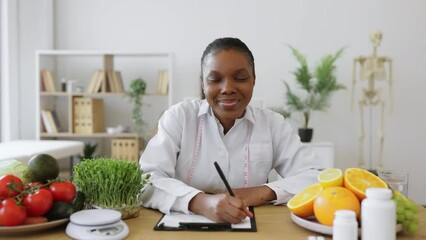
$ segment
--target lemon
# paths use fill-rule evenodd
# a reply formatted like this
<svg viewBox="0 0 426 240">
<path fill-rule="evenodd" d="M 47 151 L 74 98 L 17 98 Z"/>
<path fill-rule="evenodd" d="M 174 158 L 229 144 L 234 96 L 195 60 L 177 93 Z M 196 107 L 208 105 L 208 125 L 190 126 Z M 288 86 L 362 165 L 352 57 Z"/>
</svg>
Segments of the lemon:
<svg viewBox="0 0 426 240">
<path fill-rule="evenodd" d="M 320 174 L 318 176 L 318 181 L 320 185 L 324 188 L 333 187 L 339 187 L 343 186 L 343 174 L 341 170 L 337 168 L 327 168 L 320 172 Z"/>
</svg>

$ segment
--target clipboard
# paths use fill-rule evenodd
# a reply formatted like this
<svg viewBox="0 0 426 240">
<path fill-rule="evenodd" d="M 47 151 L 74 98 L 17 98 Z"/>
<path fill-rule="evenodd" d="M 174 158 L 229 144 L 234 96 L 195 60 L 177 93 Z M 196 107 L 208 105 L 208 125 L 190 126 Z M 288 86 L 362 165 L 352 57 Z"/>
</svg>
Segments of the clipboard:
<svg viewBox="0 0 426 240">
<path fill-rule="evenodd" d="M 225 231 L 248 232 L 256 232 L 257 228 L 255 219 L 254 208 L 249 206 L 249 210 L 253 213 L 253 218 L 246 217 L 242 222 L 237 224 L 221 223 L 216 223 L 209 219 L 203 216 L 199 215 L 190 215 L 182 213 L 173 212 L 169 215 L 164 214 L 162 216 L 154 227 L 154 230 L 159 231 Z"/>
</svg>

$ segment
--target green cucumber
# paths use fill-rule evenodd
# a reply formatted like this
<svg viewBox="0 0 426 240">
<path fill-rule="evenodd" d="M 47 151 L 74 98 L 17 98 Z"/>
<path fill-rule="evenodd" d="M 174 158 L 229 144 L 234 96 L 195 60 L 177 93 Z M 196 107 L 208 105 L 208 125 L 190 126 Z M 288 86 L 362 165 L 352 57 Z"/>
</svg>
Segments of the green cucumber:
<svg viewBox="0 0 426 240">
<path fill-rule="evenodd" d="M 83 192 L 79 191 L 77 191 L 76 194 L 74 201 L 72 203 L 73 208 L 73 212 L 76 212 L 82 210 L 84 206 L 85 198 L 85 194 Z"/>
<path fill-rule="evenodd" d="M 44 216 L 48 218 L 50 220 L 56 220 L 65 218 L 69 218 L 70 216 L 74 211 L 73 205 L 71 203 L 59 201 L 58 202 L 54 202 L 51 208 Z"/>
</svg>

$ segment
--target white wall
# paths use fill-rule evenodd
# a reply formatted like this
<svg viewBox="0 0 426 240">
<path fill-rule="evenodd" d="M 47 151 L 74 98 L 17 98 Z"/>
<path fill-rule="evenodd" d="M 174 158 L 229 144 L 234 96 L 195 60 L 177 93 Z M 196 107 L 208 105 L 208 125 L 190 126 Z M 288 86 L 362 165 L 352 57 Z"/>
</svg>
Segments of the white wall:
<svg viewBox="0 0 426 240">
<path fill-rule="evenodd" d="M 2 8 L 2 28 L 1 51 L 2 62 L 1 85 L 1 130 L 1 141 L 7 141 L 18 139 L 30 139 L 35 137 L 34 124 L 35 110 L 34 112 L 35 100 L 35 83 L 34 79 L 35 71 L 35 50 L 40 49 L 53 48 L 53 4 L 52 0 L 22 1 L 8 0 L 1 0 Z"/>
<path fill-rule="evenodd" d="M 198 95 L 199 60 L 206 45 L 219 36 L 237 36 L 247 43 L 255 55 L 257 78 L 254 97 L 263 99 L 266 107 L 280 106 L 284 99 L 284 88 L 281 79 L 292 80 L 291 72 L 296 64 L 285 44 L 291 44 L 307 55 L 310 62 L 314 63 L 325 54 L 333 53 L 342 46 L 348 46 L 343 57 L 338 62 L 338 80 L 350 88 L 352 77 L 352 61 L 355 56 L 371 54 L 371 45 L 368 39 L 368 32 L 379 28 L 384 34 L 383 42 L 377 53 L 391 57 L 394 61 L 393 69 L 395 104 L 393 114 L 385 116 L 385 143 L 384 156 L 386 168 L 404 170 L 410 172 L 410 197 L 426 205 L 426 193 L 422 184 L 425 180 L 426 164 L 425 136 L 426 108 L 421 104 L 426 103 L 426 29 L 423 25 L 426 21 L 426 2 L 421 0 L 404 1 L 392 0 L 357 0 L 343 1 L 321 0 L 314 1 L 302 0 L 271 0 L 267 1 L 247 0 L 218 0 L 214 1 L 198 0 L 160 0 L 156 1 L 122 0 L 64 0 L 55 2 L 55 40 L 57 49 L 104 49 L 145 52 L 173 52 L 175 56 L 175 74 L 174 103 L 187 97 Z M 315 128 L 314 141 L 333 141 L 336 147 L 335 162 L 337 167 L 344 168 L 356 165 L 358 113 L 350 111 L 350 89 L 338 93 L 333 97 L 331 109 L 325 113 L 314 113 L 311 126 Z M 22 113 L 22 137 L 34 136 L 31 125 L 33 120 Z M 33 66 L 23 64 L 21 70 L 26 77 L 21 85 L 33 86 Z M 33 24 L 25 26 L 28 38 L 37 39 L 37 35 L 33 30 Z M 44 10 L 35 8 L 36 12 L 28 12 L 21 25 L 31 21 L 31 17 Z M 32 101 L 34 94 L 28 93 L 28 97 L 21 96 L 22 106 Z M 33 58 L 33 52 L 27 51 L 28 57 Z M 24 5 L 31 1 L 21 1 Z"/>
</svg>

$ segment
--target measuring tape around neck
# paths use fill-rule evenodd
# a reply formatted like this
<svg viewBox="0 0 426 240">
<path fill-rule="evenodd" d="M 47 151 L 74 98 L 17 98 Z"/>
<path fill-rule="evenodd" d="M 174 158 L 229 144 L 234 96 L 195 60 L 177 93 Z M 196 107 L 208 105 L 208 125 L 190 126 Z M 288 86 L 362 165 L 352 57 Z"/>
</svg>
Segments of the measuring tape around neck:
<svg viewBox="0 0 426 240">
<path fill-rule="evenodd" d="M 197 136 L 195 144 L 193 158 L 190 169 L 185 182 L 189 186 L 192 181 L 192 180 L 196 164 L 198 162 L 199 158 L 199 153 L 201 144 L 202 134 L 202 130 L 204 123 L 204 119 L 202 116 L 199 123 L 197 132 Z M 244 148 L 244 187 L 248 187 L 249 181 L 249 145 L 252 132 L 252 129 L 250 129 L 250 124 L 247 124 L 247 128 L 248 134 L 246 142 Z"/>
</svg>

